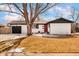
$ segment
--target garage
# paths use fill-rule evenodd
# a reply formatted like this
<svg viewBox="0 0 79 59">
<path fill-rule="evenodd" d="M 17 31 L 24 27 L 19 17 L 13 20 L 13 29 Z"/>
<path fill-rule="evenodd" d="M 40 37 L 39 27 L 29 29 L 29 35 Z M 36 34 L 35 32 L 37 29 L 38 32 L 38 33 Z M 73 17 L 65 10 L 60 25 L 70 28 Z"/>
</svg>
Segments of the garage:
<svg viewBox="0 0 79 59">
<path fill-rule="evenodd" d="M 69 23 L 53 23 L 55 24 L 50 24 L 51 28 L 50 29 L 50 33 L 53 34 L 71 34 L 71 24 Z"/>
<path fill-rule="evenodd" d="M 50 28 L 49 29 L 49 33 L 52 34 L 71 34 L 71 26 L 72 28 L 71 24 L 74 22 L 63 18 L 60 18 L 49 22 Z"/>
<path fill-rule="evenodd" d="M 17 34 L 21 34 L 21 26 L 12 26 L 12 33 Z"/>
</svg>

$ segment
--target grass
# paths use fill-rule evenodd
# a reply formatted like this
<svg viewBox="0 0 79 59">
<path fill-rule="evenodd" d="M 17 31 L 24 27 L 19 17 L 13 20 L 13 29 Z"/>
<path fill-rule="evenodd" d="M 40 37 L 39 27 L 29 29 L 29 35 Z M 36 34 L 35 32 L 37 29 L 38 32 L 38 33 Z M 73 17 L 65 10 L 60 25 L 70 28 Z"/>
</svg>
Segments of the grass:
<svg viewBox="0 0 79 59">
<path fill-rule="evenodd" d="M 39 37 L 35 36 L 31 36 L 27 38 L 22 41 L 19 47 L 25 47 L 26 48 L 25 51 L 28 52 L 45 52 L 43 53 L 51 52 L 49 53 L 56 52 L 79 52 L 79 36 L 66 38 L 51 38 Z"/>
</svg>

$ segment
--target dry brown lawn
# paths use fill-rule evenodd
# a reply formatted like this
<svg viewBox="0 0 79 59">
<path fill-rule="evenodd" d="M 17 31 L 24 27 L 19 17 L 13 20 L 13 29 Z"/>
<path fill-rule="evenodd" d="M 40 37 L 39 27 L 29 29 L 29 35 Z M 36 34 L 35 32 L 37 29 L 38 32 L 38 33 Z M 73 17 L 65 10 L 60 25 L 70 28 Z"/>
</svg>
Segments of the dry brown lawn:
<svg viewBox="0 0 79 59">
<path fill-rule="evenodd" d="M 28 52 L 45 52 L 45 53 L 49 52 L 53 53 L 51 52 L 79 52 L 79 36 L 72 37 L 60 38 L 51 38 L 39 37 L 35 36 L 31 36 L 27 38 L 22 41 L 19 47 L 25 47 L 26 48 L 25 51 Z"/>
</svg>

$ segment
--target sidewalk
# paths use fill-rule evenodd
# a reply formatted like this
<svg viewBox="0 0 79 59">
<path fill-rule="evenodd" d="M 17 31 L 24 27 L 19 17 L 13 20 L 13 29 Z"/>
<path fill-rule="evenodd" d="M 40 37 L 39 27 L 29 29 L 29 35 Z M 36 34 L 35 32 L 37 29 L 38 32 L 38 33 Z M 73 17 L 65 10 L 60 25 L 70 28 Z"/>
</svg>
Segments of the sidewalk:
<svg viewBox="0 0 79 59">
<path fill-rule="evenodd" d="M 2 41 L 12 39 L 16 39 L 17 38 L 26 36 L 27 35 L 17 34 L 0 34 L 0 41 Z"/>
<path fill-rule="evenodd" d="M 14 56 L 79 56 L 79 53 L 31 53 L 27 52 L 26 55 L 25 55 L 21 53 L 15 53 Z M 0 56 L 5 56 L 5 52 L 1 53 L 0 52 Z M 8 56 L 11 56 L 11 53 L 9 53 Z"/>
</svg>

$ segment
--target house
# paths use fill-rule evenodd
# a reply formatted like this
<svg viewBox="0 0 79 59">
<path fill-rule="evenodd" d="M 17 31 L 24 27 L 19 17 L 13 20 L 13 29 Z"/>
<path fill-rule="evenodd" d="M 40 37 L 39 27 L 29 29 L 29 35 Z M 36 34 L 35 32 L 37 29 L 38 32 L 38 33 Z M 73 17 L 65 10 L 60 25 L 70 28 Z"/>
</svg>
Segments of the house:
<svg viewBox="0 0 79 59">
<path fill-rule="evenodd" d="M 48 29 L 47 25 L 48 21 L 42 20 L 38 20 L 40 21 L 35 21 L 33 25 L 32 32 L 35 33 L 47 33 L 48 32 L 47 28 Z"/>
<path fill-rule="evenodd" d="M 10 34 L 11 32 L 10 28 L 8 26 L 1 24 L 0 25 L 0 34 Z"/>
<path fill-rule="evenodd" d="M 27 26 L 25 22 L 26 21 L 13 21 L 9 23 L 8 26 L 11 27 L 11 31 L 12 29 L 11 33 L 16 34 L 26 34 L 27 32 Z M 38 20 L 40 21 L 35 21 L 32 28 L 32 33 L 43 33 L 47 30 L 44 29 L 45 25 L 47 22 L 48 21 L 42 20 Z"/>
<path fill-rule="evenodd" d="M 76 23 L 76 27 L 75 28 L 76 32 L 79 32 L 79 23 Z"/>
<path fill-rule="evenodd" d="M 71 34 L 73 27 L 72 29 L 73 23 L 74 22 L 63 18 L 58 18 L 60 19 L 53 20 L 48 22 L 49 29 L 48 27 L 49 31 L 49 33 L 52 34 Z"/>
<path fill-rule="evenodd" d="M 3 24 L 0 24 L 0 28 L 5 27 Z"/>
<path fill-rule="evenodd" d="M 72 27 L 73 21 L 68 20 L 63 18 L 60 18 L 55 20 L 49 21 L 42 20 L 38 21 L 35 21 L 32 28 L 32 33 L 43 33 L 56 34 L 71 34 L 72 30 Z M 13 33 L 19 33 L 22 34 L 20 33 L 25 34 L 27 33 L 27 26 L 25 22 L 26 21 L 13 21 L 9 23 L 10 28 L 11 26 L 12 32 Z"/>
</svg>

